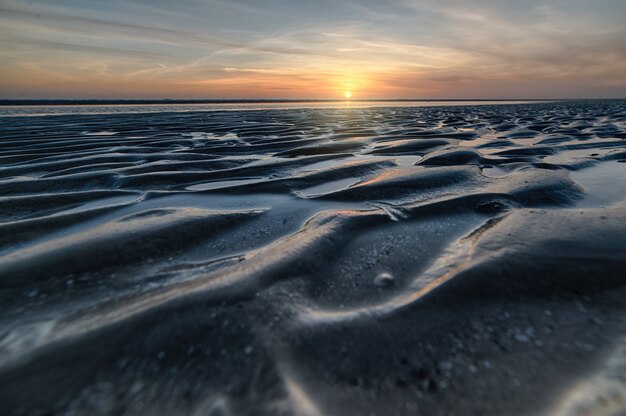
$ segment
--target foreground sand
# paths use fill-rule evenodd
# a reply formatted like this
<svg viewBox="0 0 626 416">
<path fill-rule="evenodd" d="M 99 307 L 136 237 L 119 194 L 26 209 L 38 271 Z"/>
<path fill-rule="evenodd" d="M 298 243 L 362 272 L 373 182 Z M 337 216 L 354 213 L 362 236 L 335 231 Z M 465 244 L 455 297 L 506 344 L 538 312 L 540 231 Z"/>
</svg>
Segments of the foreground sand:
<svg viewBox="0 0 626 416">
<path fill-rule="evenodd" d="M 19 117 L 0 117 L 0 414 L 387 415 L 616 415 L 626 414 L 626 163 L 626 101 L 456 107 L 325 109 Z"/>
</svg>

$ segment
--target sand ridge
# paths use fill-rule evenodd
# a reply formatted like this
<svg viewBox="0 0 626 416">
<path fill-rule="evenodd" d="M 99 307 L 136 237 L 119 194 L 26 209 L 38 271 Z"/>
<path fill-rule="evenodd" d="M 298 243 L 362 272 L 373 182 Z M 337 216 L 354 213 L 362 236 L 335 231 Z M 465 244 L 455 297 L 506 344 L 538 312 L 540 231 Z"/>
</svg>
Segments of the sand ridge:
<svg viewBox="0 0 626 416">
<path fill-rule="evenodd" d="M 57 414 L 478 415 L 550 415 L 617 414 L 626 407 L 622 344 L 626 331 L 626 101 L 573 101 L 569 102 L 420 107 L 294 108 L 236 111 L 195 111 L 0 117 L 0 414 Z M 598 380 L 609 380 L 593 388 L 594 400 L 581 400 L 581 390 Z"/>
</svg>

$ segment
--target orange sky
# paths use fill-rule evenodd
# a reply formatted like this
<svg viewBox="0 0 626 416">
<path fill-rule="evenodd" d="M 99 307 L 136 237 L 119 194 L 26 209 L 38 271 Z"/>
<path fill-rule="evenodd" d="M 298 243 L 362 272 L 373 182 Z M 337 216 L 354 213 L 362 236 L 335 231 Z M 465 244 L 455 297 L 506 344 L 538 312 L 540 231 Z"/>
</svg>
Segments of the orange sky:
<svg viewBox="0 0 626 416">
<path fill-rule="evenodd" d="M 342 98 L 350 90 L 354 99 L 397 98 L 517 98 L 626 97 L 626 31 L 623 24 L 626 13 L 626 2 L 612 0 L 559 2 L 555 1 L 469 1 L 360 0 L 303 2 L 280 0 L 188 0 L 175 3 L 163 0 L 112 0 L 108 2 L 61 0 L 55 2 L 0 0 L 0 98 Z"/>
</svg>

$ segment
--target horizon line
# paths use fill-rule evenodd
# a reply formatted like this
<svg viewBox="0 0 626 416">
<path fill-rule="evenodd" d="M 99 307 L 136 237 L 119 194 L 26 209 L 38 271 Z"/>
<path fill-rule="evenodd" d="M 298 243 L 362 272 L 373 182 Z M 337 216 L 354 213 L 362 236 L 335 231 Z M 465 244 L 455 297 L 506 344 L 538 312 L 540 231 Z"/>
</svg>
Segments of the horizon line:
<svg viewBox="0 0 626 416">
<path fill-rule="evenodd" d="M 0 105 L 4 106 L 23 105 L 115 105 L 168 104 L 244 104 L 267 103 L 331 103 L 354 102 L 358 103 L 377 102 L 501 102 L 516 101 L 520 102 L 541 101 L 574 101 L 625 100 L 626 98 L 604 98 L 600 97 L 592 98 L 547 98 L 542 98 L 411 98 L 377 99 L 373 98 L 367 99 L 309 99 L 305 98 L 293 99 L 254 98 L 238 99 L 173 99 L 169 98 L 151 99 L 122 98 L 118 99 L 101 98 L 85 99 L 50 99 L 46 98 L 28 99 L 0 99 Z"/>
</svg>

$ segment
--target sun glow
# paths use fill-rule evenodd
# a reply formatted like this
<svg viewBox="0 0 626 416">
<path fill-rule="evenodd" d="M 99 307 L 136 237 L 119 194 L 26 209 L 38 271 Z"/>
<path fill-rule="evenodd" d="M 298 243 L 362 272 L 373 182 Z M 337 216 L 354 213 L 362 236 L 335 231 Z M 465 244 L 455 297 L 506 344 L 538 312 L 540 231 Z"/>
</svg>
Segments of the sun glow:
<svg viewBox="0 0 626 416">
<path fill-rule="evenodd" d="M 344 94 L 345 97 L 348 101 L 352 96 L 352 95 L 351 91 L 345 91 Z"/>
</svg>

